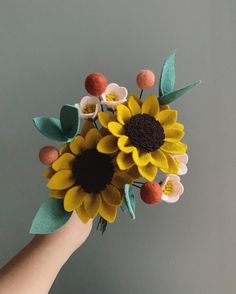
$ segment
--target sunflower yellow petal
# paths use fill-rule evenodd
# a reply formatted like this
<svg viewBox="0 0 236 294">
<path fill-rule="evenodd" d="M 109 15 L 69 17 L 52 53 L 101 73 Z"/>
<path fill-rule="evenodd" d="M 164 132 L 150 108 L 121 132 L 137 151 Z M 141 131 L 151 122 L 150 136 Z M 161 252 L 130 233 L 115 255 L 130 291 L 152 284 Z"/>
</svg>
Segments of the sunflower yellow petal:
<svg viewBox="0 0 236 294">
<path fill-rule="evenodd" d="M 121 204 L 122 200 L 122 198 L 120 192 L 115 186 L 109 185 L 101 192 L 101 193 L 103 200 L 109 205 L 113 206 L 117 206 Z"/>
<path fill-rule="evenodd" d="M 86 149 L 89 149 L 96 148 L 97 144 L 101 138 L 102 137 L 98 130 L 94 128 L 90 130 L 89 131 L 86 135 L 85 139 Z"/>
<path fill-rule="evenodd" d="M 163 152 L 159 149 L 154 151 L 151 153 L 151 163 L 156 166 L 159 167 L 167 168 L 168 166 L 168 161 L 164 152 Z"/>
<path fill-rule="evenodd" d="M 84 207 L 87 213 L 90 217 L 94 219 L 98 213 L 99 209 L 101 205 L 101 198 L 99 194 L 89 194 L 91 195 L 87 195 L 84 200 Z"/>
<path fill-rule="evenodd" d="M 135 148 L 132 153 L 132 157 L 136 165 L 140 166 L 144 166 L 148 164 L 150 162 L 151 158 L 151 154 L 146 152 L 141 151 L 136 148 Z"/>
<path fill-rule="evenodd" d="M 177 119 L 177 111 L 173 110 L 162 110 L 164 111 L 160 111 L 157 115 L 156 118 L 160 123 L 163 127 L 169 127 L 175 124 Z"/>
<path fill-rule="evenodd" d="M 125 124 L 131 117 L 131 113 L 128 107 L 124 106 L 126 105 L 119 104 L 118 106 L 117 104 L 117 118 L 118 122 L 122 124 L 122 125 L 126 125 Z"/>
<path fill-rule="evenodd" d="M 102 137 L 103 137 L 110 134 L 109 130 L 107 128 L 103 127 L 102 126 L 100 130 L 99 128 L 99 131 Z"/>
<path fill-rule="evenodd" d="M 161 150 L 171 154 L 182 154 L 186 153 L 187 147 L 187 145 L 181 142 L 171 142 L 165 141 L 163 145 L 160 148 Z"/>
<path fill-rule="evenodd" d="M 117 151 L 118 151 L 117 140 L 117 138 L 112 135 L 107 135 L 100 140 L 97 145 L 97 150 L 102 153 L 109 154 L 111 154 Z"/>
<path fill-rule="evenodd" d="M 71 187 L 75 182 L 76 181 L 74 177 L 73 176 L 72 171 L 68 170 L 60 170 L 54 174 L 47 184 L 47 186 L 49 189 L 56 190 L 63 190 Z"/>
<path fill-rule="evenodd" d="M 165 110 L 171 109 L 169 108 L 171 107 L 167 104 L 165 105 L 160 105 L 160 111 Z"/>
<path fill-rule="evenodd" d="M 141 109 L 140 106 L 137 101 L 132 95 L 128 100 L 128 106 L 132 115 L 135 115 L 141 113 Z"/>
<path fill-rule="evenodd" d="M 80 186 L 74 186 L 66 192 L 64 200 L 64 209 L 69 212 L 74 210 L 80 206 L 83 202 L 84 198 L 89 194 L 85 192 L 84 191 Z"/>
<path fill-rule="evenodd" d="M 108 124 L 108 129 L 111 133 L 112 134 L 117 137 L 122 137 L 120 136 L 125 135 L 125 130 L 124 128 L 120 123 L 116 122 L 111 122 L 109 123 Z"/>
<path fill-rule="evenodd" d="M 149 181 L 153 181 L 155 178 L 157 174 L 157 170 L 158 170 L 156 166 L 155 166 L 150 163 L 148 165 L 141 167 L 142 166 L 138 166 L 138 170 L 141 176 L 147 180 Z"/>
<path fill-rule="evenodd" d="M 59 199 L 63 199 L 65 196 L 67 190 L 51 190 L 50 194 L 49 192 L 49 197 L 52 198 Z"/>
<path fill-rule="evenodd" d="M 134 165 L 134 160 L 133 162 L 132 154 L 130 153 L 127 154 L 121 151 L 120 151 L 117 156 L 116 159 L 117 164 L 119 168 L 119 169 L 123 170 L 127 170 L 128 169 Z"/>
<path fill-rule="evenodd" d="M 55 171 L 59 171 L 60 170 L 65 169 L 69 170 L 72 169 L 72 165 L 75 158 L 75 156 L 73 154 L 69 153 L 64 153 L 64 154 L 60 156 L 57 160 L 53 162 L 52 167 Z"/>
<path fill-rule="evenodd" d="M 132 97 L 133 99 L 134 97 L 134 99 L 139 105 L 140 107 L 142 104 L 142 102 L 140 98 L 136 93 L 132 92 L 131 93 L 130 92 L 128 96 L 128 100 Z"/>
<path fill-rule="evenodd" d="M 138 177 L 139 179 L 141 175 L 140 174 L 137 166 L 135 165 L 134 165 L 127 171 L 127 175 L 128 173 L 132 178 L 134 180 L 138 179 Z"/>
<path fill-rule="evenodd" d="M 168 165 L 165 169 L 164 167 L 160 167 L 161 171 L 169 174 L 177 174 L 178 172 L 178 164 L 177 160 L 173 158 L 173 157 L 168 154 L 165 154 L 168 162 Z"/>
<path fill-rule="evenodd" d="M 71 152 L 73 152 L 73 154 L 77 155 L 81 153 L 85 150 L 85 141 L 83 137 L 81 136 L 77 136 L 76 138 L 71 141 L 69 145 L 70 147 Z"/>
<path fill-rule="evenodd" d="M 81 127 L 80 133 L 82 137 L 85 137 L 89 130 L 93 128 L 94 128 L 94 126 L 93 122 L 89 120 L 85 120 L 84 124 L 82 125 L 82 129 Z"/>
<path fill-rule="evenodd" d="M 75 209 L 77 214 L 81 221 L 85 224 L 89 221 L 90 217 L 86 211 L 83 204 L 81 206 Z"/>
<path fill-rule="evenodd" d="M 116 172 L 113 176 L 112 180 L 112 184 L 119 189 L 123 189 L 125 184 L 131 184 L 133 181 L 132 177 L 126 173 L 122 172 Z"/>
<path fill-rule="evenodd" d="M 132 145 L 129 138 L 127 136 L 123 136 L 119 138 L 117 144 L 120 150 L 124 152 L 125 153 L 129 153 L 131 152 L 136 148 L 133 146 Z"/>
<path fill-rule="evenodd" d="M 153 117 L 155 117 L 158 113 L 160 108 L 159 103 L 159 102 L 156 95 L 152 94 L 150 95 L 147 96 L 147 97 L 144 101 L 142 105 L 142 110 L 141 110 L 143 114 L 147 114 Z"/>
<path fill-rule="evenodd" d="M 117 213 L 117 208 L 118 210 L 117 206 L 113 206 L 108 204 L 103 200 L 102 199 L 102 203 L 99 210 L 99 214 L 106 220 L 111 223 L 115 221 Z"/>
<path fill-rule="evenodd" d="M 113 113 L 109 112 L 99 112 L 98 114 L 98 118 L 100 122 L 103 127 L 107 128 L 108 123 L 112 121 L 116 121 L 116 117 Z"/>
<path fill-rule="evenodd" d="M 177 128 L 166 128 L 168 129 L 164 129 L 165 139 L 165 141 L 171 142 L 180 141 L 183 137 L 185 133 L 184 132 L 184 131 Z"/>
<path fill-rule="evenodd" d="M 60 147 L 59 152 L 60 155 L 62 155 L 62 154 L 70 152 L 69 144 L 67 143 L 65 144 L 64 144 Z"/>
<path fill-rule="evenodd" d="M 55 171 L 51 168 L 53 167 L 50 167 L 46 169 L 43 174 L 44 177 L 50 179 L 55 173 Z"/>
</svg>

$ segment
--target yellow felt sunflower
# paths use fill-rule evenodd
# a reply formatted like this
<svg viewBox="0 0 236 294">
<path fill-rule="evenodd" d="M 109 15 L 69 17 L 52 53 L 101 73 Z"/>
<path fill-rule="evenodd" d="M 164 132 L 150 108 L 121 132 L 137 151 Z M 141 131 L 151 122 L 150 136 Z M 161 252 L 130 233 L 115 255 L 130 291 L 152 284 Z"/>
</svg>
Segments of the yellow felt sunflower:
<svg viewBox="0 0 236 294">
<path fill-rule="evenodd" d="M 45 175 L 49 180 L 47 186 L 51 190 L 50 197 L 64 199 L 64 208 L 67 212 L 75 210 L 82 221 L 86 223 L 90 218 L 94 219 L 98 214 L 109 222 L 113 222 L 116 217 L 118 208 L 121 204 L 123 200 L 123 191 L 124 185 L 133 181 L 131 176 L 119 170 L 112 156 L 102 153 L 97 150 L 97 143 L 101 140 L 103 135 L 96 129 L 87 123 L 81 132 L 72 142 L 64 145 L 61 149 L 59 158 L 54 162 L 50 168 L 46 170 Z"/>
<path fill-rule="evenodd" d="M 170 155 L 177 154 L 184 154 L 188 146 L 180 141 L 184 135 L 184 126 L 177 122 L 177 111 L 169 109 L 168 106 L 163 107 L 159 105 L 156 95 L 149 95 L 142 103 L 133 93 L 129 98 L 126 105 L 123 104 L 117 105 L 117 114 L 106 112 L 99 112 L 98 117 L 101 125 L 109 130 L 110 134 L 102 138 L 99 142 L 97 148 L 99 151 L 105 154 L 118 153 L 116 159 L 118 167 L 122 170 L 127 170 L 136 166 L 140 175 L 151 182 L 156 176 L 158 168 L 165 172 L 174 174 L 178 172 L 178 162 Z"/>
</svg>

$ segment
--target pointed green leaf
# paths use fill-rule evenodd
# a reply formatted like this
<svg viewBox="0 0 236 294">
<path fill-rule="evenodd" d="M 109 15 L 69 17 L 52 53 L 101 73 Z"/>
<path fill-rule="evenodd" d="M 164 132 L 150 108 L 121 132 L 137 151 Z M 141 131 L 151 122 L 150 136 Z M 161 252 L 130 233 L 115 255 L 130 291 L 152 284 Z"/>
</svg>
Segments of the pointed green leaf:
<svg viewBox="0 0 236 294">
<path fill-rule="evenodd" d="M 176 52 L 176 49 L 166 60 L 163 65 L 163 66 L 160 78 L 160 84 L 159 95 L 162 96 L 166 95 L 172 92 L 173 92 L 175 83 L 175 68 L 174 64 Z"/>
<path fill-rule="evenodd" d="M 126 184 L 124 189 L 125 193 L 125 197 L 121 207 L 123 211 L 128 212 L 129 212 L 132 219 L 135 219 L 135 197 L 132 190 L 132 186 L 128 184 Z"/>
<path fill-rule="evenodd" d="M 80 119 L 79 110 L 77 107 L 70 105 L 65 105 L 61 108 L 60 117 L 61 127 L 63 132 L 67 137 L 71 139 L 75 137 L 75 136 L 78 132 L 80 127 Z"/>
<path fill-rule="evenodd" d="M 46 234 L 51 233 L 63 226 L 68 220 L 71 216 L 71 212 L 66 212 L 64 209 L 63 204 L 63 200 L 61 199 L 57 199 L 49 198 L 42 204 L 34 218 L 31 226 L 30 233 L 33 234 Z"/>
<path fill-rule="evenodd" d="M 36 117 L 32 119 L 34 123 L 39 132 L 45 136 L 46 137 L 53 140 L 61 142 L 67 142 L 68 140 L 68 139 L 63 133 L 61 129 L 61 127 L 59 119 L 55 118 L 40 117 Z"/>
<path fill-rule="evenodd" d="M 196 81 L 191 84 L 188 85 L 183 88 L 177 90 L 164 96 L 162 96 L 158 98 L 159 102 L 161 105 L 165 105 L 170 103 L 174 101 L 178 98 L 187 93 L 191 91 L 192 89 L 193 88 L 201 83 L 201 80 L 197 81 Z"/>
</svg>

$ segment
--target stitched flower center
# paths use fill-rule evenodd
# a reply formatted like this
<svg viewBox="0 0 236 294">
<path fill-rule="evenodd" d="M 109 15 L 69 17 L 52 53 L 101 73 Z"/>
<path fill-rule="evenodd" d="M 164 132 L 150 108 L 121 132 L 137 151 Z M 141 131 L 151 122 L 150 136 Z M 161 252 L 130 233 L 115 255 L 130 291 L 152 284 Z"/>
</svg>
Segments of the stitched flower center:
<svg viewBox="0 0 236 294">
<path fill-rule="evenodd" d="M 94 113 L 96 109 L 96 105 L 94 104 L 88 104 L 84 107 L 83 108 L 83 113 L 87 114 L 92 113 Z"/>
<path fill-rule="evenodd" d="M 119 99 L 119 97 L 117 95 L 113 93 L 108 93 L 110 94 L 106 94 L 106 100 L 109 101 L 118 101 Z"/>
<path fill-rule="evenodd" d="M 174 186 L 172 182 L 172 181 L 169 180 L 169 182 L 168 180 L 164 188 L 163 193 L 167 195 L 171 195 L 173 192 Z"/>
<path fill-rule="evenodd" d="M 129 138 L 132 144 L 139 149 L 144 151 L 149 152 L 159 149 L 162 144 L 163 146 L 165 136 L 164 131 L 159 121 L 157 121 L 152 117 L 146 114 L 138 114 L 133 116 L 126 122 L 125 126 L 125 130 L 126 134 Z"/>
<path fill-rule="evenodd" d="M 85 192 L 90 193 L 97 193 L 105 189 L 108 184 L 110 184 L 114 173 L 114 166 L 111 157 L 105 154 L 100 153 L 95 149 L 90 149 L 86 150 L 77 156 L 73 163 L 72 169 L 73 175 L 76 179 L 77 184 L 81 186 Z"/>
</svg>

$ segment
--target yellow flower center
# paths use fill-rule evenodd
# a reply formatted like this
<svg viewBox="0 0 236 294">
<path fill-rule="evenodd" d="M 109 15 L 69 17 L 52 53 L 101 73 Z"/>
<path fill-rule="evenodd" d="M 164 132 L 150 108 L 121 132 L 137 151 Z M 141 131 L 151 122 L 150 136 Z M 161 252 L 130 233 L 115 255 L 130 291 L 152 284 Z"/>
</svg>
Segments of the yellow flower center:
<svg viewBox="0 0 236 294">
<path fill-rule="evenodd" d="M 83 113 L 87 114 L 92 113 L 94 113 L 96 109 L 96 105 L 94 104 L 86 104 L 88 105 L 84 106 L 83 111 Z"/>
<path fill-rule="evenodd" d="M 106 94 L 106 100 L 109 101 L 118 101 L 119 99 L 119 97 L 117 95 L 113 93 L 108 93 L 110 94 Z"/>
<path fill-rule="evenodd" d="M 167 195 L 171 195 L 173 192 L 174 187 L 173 182 L 169 180 L 169 182 L 168 180 L 163 191 L 163 193 Z"/>
</svg>

